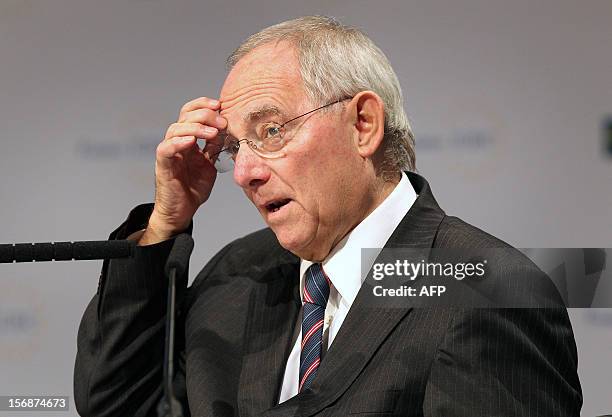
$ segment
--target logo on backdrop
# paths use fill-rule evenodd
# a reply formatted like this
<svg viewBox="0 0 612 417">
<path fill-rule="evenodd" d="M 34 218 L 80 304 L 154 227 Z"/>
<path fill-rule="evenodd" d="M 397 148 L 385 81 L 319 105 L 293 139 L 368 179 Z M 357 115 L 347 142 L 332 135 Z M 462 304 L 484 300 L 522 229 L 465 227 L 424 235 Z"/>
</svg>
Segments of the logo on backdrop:
<svg viewBox="0 0 612 417">
<path fill-rule="evenodd" d="M 144 161 L 151 167 L 155 160 L 155 153 L 157 146 L 162 139 L 167 126 L 164 122 L 169 116 L 163 113 L 161 108 L 147 108 L 146 110 L 140 109 L 135 109 L 122 114 L 98 131 L 89 131 L 84 135 L 80 136 L 75 143 L 75 153 L 78 158 L 90 161 L 110 162 L 120 160 Z"/>
<path fill-rule="evenodd" d="M 504 120 L 495 109 L 494 104 L 485 102 L 481 99 L 465 97 L 461 102 L 450 102 L 436 109 L 436 114 L 442 115 L 440 121 L 436 123 L 436 130 L 416 134 L 417 161 L 431 157 L 436 166 L 443 166 L 453 172 L 473 181 L 482 180 L 493 176 L 488 175 L 499 170 L 500 166 L 499 162 L 503 158 L 504 150 L 508 141 Z"/>
<path fill-rule="evenodd" d="M 149 135 L 147 136 L 135 136 L 126 138 L 122 140 L 116 140 L 112 141 L 107 138 L 102 138 L 98 140 L 94 138 L 82 138 L 76 142 L 75 151 L 79 158 L 90 160 L 104 161 L 124 159 L 128 160 L 132 160 L 136 159 L 150 162 L 154 161 L 156 148 L 159 142 L 157 136 Z"/>
<path fill-rule="evenodd" d="M 46 328 L 46 318 L 47 314 L 41 293 L 37 288 L 14 282 L 4 282 L 0 294 L 0 361 L 12 361 L 16 359 L 27 359 L 43 345 Z"/>
</svg>

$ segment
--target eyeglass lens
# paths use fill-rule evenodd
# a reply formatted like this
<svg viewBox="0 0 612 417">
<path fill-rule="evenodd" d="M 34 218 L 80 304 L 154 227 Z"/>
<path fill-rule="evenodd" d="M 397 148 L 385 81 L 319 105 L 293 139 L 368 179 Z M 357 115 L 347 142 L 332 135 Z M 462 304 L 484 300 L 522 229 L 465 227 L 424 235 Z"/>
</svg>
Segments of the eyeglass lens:
<svg viewBox="0 0 612 417">
<path fill-rule="evenodd" d="M 215 167 L 218 172 L 223 173 L 231 171 L 234 169 L 234 161 L 233 156 L 229 150 L 224 150 L 216 155 L 216 158 L 214 162 Z"/>
</svg>

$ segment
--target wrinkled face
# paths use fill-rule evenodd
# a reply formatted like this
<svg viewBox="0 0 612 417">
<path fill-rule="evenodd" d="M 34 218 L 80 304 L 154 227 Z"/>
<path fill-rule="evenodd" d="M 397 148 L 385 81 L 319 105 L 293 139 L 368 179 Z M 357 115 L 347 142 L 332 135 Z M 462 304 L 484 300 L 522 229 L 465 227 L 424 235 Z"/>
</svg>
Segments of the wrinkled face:
<svg viewBox="0 0 612 417">
<path fill-rule="evenodd" d="M 349 100 L 306 116 L 288 124 L 286 136 L 289 140 L 280 157 L 268 158 L 261 157 L 243 143 L 235 160 L 234 179 L 257 208 L 284 248 L 305 259 L 322 260 L 339 240 L 358 223 L 359 201 L 361 183 L 359 175 L 363 162 L 356 149 L 354 130 L 344 108 Z M 250 137 L 259 123 L 272 122 L 282 123 L 317 107 L 319 103 L 310 103 L 304 92 L 297 57 L 293 46 L 285 41 L 258 47 L 240 60 L 228 75 L 221 92 L 221 115 L 227 119 L 229 133 L 238 138 Z"/>
</svg>

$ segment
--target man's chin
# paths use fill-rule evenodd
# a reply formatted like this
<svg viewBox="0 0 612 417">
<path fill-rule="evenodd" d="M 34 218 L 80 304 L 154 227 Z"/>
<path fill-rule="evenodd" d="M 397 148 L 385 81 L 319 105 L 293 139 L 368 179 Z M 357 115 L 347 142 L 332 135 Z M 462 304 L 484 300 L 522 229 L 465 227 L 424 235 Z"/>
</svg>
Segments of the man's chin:
<svg viewBox="0 0 612 417">
<path fill-rule="evenodd" d="M 305 240 L 301 233 L 295 231 L 295 228 L 291 228 L 284 225 L 269 225 L 272 230 L 275 234 L 278 241 L 281 246 L 285 249 L 300 257 L 304 249 L 306 238 Z"/>
<path fill-rule="evenodd" d="M 291 251 L 295 250 L 299 248 L 298 239 L 295 232 L 292 232 L 289 228 L 285 226 L 275 225 L 269 225 L 273 232 L 274 232 L 279 243 L 284 249 Z"/>
</svg>

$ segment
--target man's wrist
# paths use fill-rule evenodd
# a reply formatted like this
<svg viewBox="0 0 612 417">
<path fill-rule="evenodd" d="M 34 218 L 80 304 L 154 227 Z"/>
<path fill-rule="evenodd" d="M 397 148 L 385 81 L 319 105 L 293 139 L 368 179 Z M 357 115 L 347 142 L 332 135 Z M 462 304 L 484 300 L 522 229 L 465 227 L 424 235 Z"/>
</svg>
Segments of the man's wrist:
<svg viewBox="0 0 612 417">
<path fill-rule="evenodd" d="M 165 225 L 162 228 L 157 221 L 153 213 L 147 226 L 138 241 L 138 246 L 144 246 L 159 243 L 171 239 L 187 230 L 190 226 L 184 227 L 169 227 Z"/>
<path fill-rule="evenodd" d="M 178 233 L 174 234 L 170 233 L 161 233 L 157 232 L 150 227 L 147 227 L 143 232 L 138 241 L 137 246 L 145 246 L 159 243 L 170 239 Z"/>
<path fill-rule="evenodd" d="M 146 229 L 143 228 L 143 229 L 136 231 L 127 236 L 126 240 L 132 241 L 138 243 L 142 237 Z"/>
</svg>

